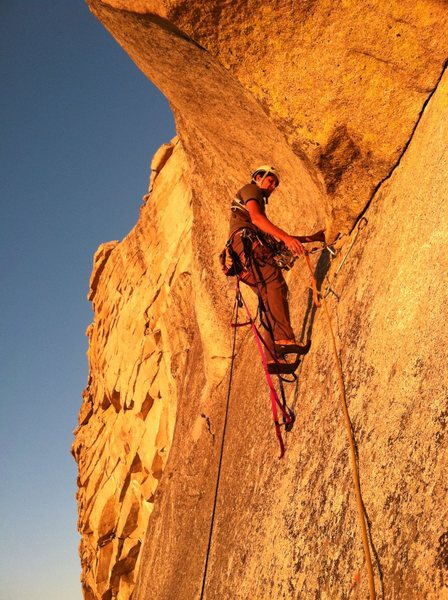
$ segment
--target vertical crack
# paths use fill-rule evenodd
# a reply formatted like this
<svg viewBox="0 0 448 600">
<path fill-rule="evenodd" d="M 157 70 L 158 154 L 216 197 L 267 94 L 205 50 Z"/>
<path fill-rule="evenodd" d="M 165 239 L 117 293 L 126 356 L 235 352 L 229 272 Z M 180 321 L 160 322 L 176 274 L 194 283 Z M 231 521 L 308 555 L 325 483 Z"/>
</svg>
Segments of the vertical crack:
<svg viewBox="0 0 448 600">
<path fill-rule="evenodd" d="M 352 233 L 369 208 L 377 193 L 384 183 L 391 178 L 394 172 L 399 166 L 413 138 L 425 111 L 426 107 L 432 98 L 438 87 L 448 66 L 448 58 L 444 64 L 435 86 L 428 96 L 425 100 L 409 137 L 397 161 L 386 176 L 382 179 L 379 182 L 375 187 L 368 201 L 354 223 L 349 233 L 350 235 Z"/>
</svg>

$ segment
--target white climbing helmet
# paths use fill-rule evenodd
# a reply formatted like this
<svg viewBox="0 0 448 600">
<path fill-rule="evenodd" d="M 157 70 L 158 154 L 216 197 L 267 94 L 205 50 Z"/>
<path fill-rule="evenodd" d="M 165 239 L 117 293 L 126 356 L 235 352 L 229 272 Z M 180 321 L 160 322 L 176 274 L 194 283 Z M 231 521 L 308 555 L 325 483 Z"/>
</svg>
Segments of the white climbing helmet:
<svg viewBox="0 0 448 600">
<path fill-rule="evenodd" d="M 255 182 L 257 175 L 262 175 L 262 179 L 260 183 L 262 183 L 265 177 L 269 175 L 273 175 L 277 180 L 277 186 L 280 182 L 280 178 L 277 170 L 274 166 L 268 165 L 262 165 L 253 172 L 251 176 L 253 182 Z"/>
</svg>

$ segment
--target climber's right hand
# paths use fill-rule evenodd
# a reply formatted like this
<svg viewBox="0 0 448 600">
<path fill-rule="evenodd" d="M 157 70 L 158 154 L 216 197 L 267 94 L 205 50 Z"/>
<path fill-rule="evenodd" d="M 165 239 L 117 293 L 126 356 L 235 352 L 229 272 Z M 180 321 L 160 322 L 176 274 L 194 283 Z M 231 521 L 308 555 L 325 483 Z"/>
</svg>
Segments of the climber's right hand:
<svg viewBox="0 0 448 600">
<path fill-rule="evenodd" d="M 295 237 L 289 235 L 285 235 L 282 241 L 283 241 L 290 251 L 295 255 L 299 256 L 304 254 L 305 253 L 305 249 L 302 243 Z"/>
</svg>

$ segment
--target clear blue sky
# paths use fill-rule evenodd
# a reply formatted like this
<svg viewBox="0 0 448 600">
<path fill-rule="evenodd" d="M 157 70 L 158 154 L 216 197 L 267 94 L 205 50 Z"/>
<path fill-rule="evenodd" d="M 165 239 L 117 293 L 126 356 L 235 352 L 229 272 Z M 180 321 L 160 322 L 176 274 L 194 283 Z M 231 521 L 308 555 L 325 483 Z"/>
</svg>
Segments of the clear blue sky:
<svg viewBox="0 0 448 600">
<path fill-rule="evenodd" d="M 85 329 L 93 317 L 86 297 L 93 255 L 100 242 L 123 238 L 137 221 L 141 198 L 147 189 L 150 160 L 156 149 L 175 134 L 172 114 L 165 100 L 90 13 L 82 0 L 26 0 L 22 2 L 2 0 L 0 10 L 0 165 L 0 270 L 1 274 L 0 319 L 0 501 L 1 521 L 0 600 L 80 600 L 76 494 L 76 467 L 69 451 L 87 376 Z"/>
</svg>

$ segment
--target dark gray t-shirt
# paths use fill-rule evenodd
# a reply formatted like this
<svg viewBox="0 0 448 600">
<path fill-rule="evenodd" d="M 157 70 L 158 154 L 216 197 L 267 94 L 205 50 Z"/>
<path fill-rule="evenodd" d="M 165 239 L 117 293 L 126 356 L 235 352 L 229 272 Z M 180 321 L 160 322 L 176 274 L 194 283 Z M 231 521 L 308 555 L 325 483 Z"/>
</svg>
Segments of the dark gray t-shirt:
<svg viewBox="0 0 448 600">
<path fill-rule="evenodd" d="M 250 228 L 256 231 L 260 231 L 252 222 L 246 205 L 249 200 L 255 200 L 258 204 L 262 213 L 265 214 L 265 207 L 266 201 L 260 188 L 253 182 L 242 187 L 236 194 L 235 198 L 232 202 L 230 219 L 229 238 L 236 230 L 243 228 Z"/>
</svg>

